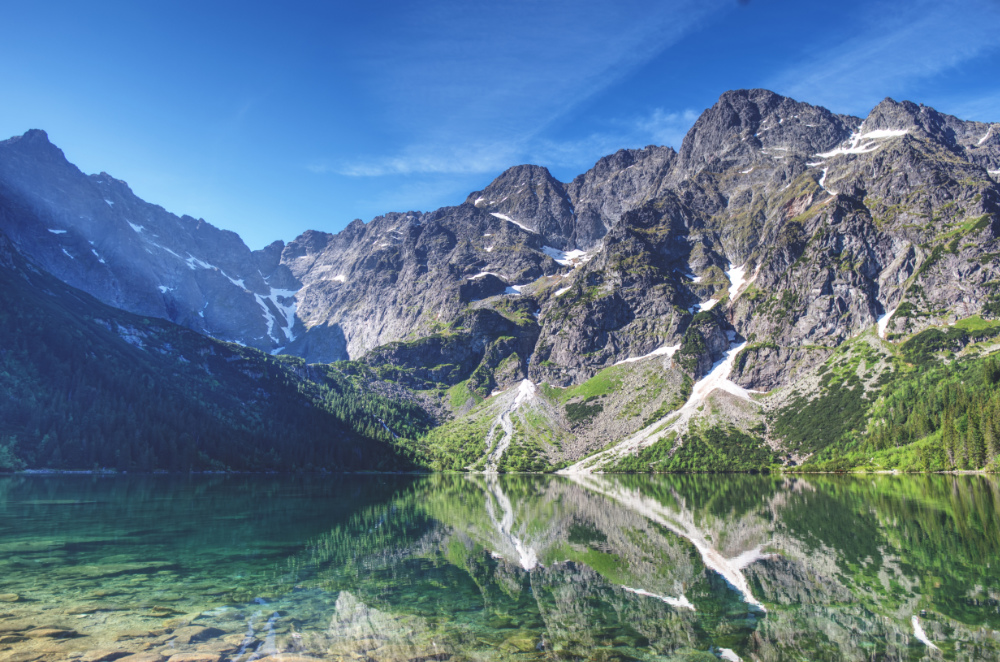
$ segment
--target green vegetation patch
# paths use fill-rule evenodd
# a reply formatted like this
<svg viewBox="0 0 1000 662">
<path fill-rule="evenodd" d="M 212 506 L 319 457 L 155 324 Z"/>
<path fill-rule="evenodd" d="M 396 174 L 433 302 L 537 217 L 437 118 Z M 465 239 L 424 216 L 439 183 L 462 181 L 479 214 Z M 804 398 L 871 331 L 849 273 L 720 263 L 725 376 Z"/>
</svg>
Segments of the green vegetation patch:
<svg viewBox="0 0 1000 662">
<path fill-rule="evenodd" d="M 945 242 L 956 240 L 968 235 L 980 232 L 989 226 L 990 220 L 988 215 L 981 216 L 967 219 L 951 230 L 936 237 L 934 241 Z"/>
<path fill-rule="evenodd" d="M 690 396 L 693 389 L 694 382 L 689 375 L 684 374 L 680 390 L 675 395 L 671 400 L 663 402 L 658 409 L 645 418 L 641 427 L 645 428 L 660 419 L 666 416 L 671 412 L 680 409 Z"/>
<path fill-rule="evenodd" d="M 915 335 L 901 345 L 900 350 L 908 362 L 921 365 L 936 361 L 940 355 L 951 357 L 969 344 L 997 337 L 1000 333 L 1000 321 L 985 320 L 978 315 L 961 320 L 952 326 L 927 329 Z"/>
<path fill-rule="evenodd" d="M 485 443 L 493 424 L 493 418 L 483 409 L 477 409 L 472 414 L 460 417 L 430 431 L 422 440 L 428 459 L 430 468 L 441 471 L 462 471 L 484 455 L 487 451 Z"/>
<path fill-rule="evenodd" d="M 589 404 L 595 398 L 589 398 L 582 402 L 566 404 L 565 409 L 567 417 L 571 423 L 584 423 L 603 411 L 603 405 L 600 403 Z"/>
<path fill-rule="evenodd" d="M 961 360 L 945 364 L 930 363 L 918 365 L 909 372 L 896 377 L 866 412 L 867 426 L 865 434 L 845 439 L 819 453 L 804 469 L 809 470 L 840 471 L 894 469 L 904 471 L 938 471 L 958 469 L 977 469 L 989 466 L 1000 458 L 1000 356 Z"/>
<path fill-rule="evenodd" d="M 452 411 L 457 411 L 467 404 L 469 398 L 473 399 L 475 406 L 483 401 L 482 396 L 468 388 L 468 380 L 459 383 L 447 389 L 448 401 Z"/>
<path fill-rule="evenodd" d="M 621 366 L 611 366 L 602 370 L 585 382 L 578 385 L 569 387 L 563 390 L 560 398 L 563 403 L 575 397 L 581 397 L 585 399 L 590 399 L 610 394 L 619 390 L 622 386 L 621 371 Z"/>
<path fill-rule="evenodd" d="M 676 434 L 672 432 L 648 447 L 641 449 L 636 455 L 622 458 L 612 466 L 605 467 L 603 471 L 624 473 L 643 472 L 681 473 L 696 472 L 730 472 L 769 471 L 772 466 L 778 464 L 779 459 L 758 434 L 749 434 L 732 426 L 691 428 L 676 448 Z"/>
<path fill-rule="evenodd" d="M 545 458 L 542 447 L 533 425 L 520 416 L 514 416 L 513 421 L 514 433 L 511 442 L 498 463 L 498 471 L 506 473 L 513 472 L 543 472 L 551 469 L 550 464 Z"/>
<path fill-rule="evenodd" d="M 602 397 L 618 391 L 622 388 L 622 381 L 621 366 L 611 366 L 602 370 L 582 384 L 565 388 L 554 387 L 547 384 L 542 385 L 541 390 L 545 396 L 559 404 L 564 404 L 567 417 L 572 423 L 584 423 L 603 411 L 603 404 L 597 401 Z M 576 400 L 567 404 L 571 400 Z"/>
<path fill-rule="evenodd" d="M 819 393 L 811 399 L 801 395 L 777 412 L 772 423 L 772 430 L 785 441 L 787 448 L 804 453 L 813 453 L 830 446 L 852 432 L 865 430 L 866 410 L 875 395 L 866 393 L 865 385 L 857 374 L 863 360 L 868 369 L 883 358 L 866 341 L 843 344 L 817 372 L 822 375 L 819 386 Z M 865 373 L 865 377 L 875 377 L 869 373 Z"/>
</svg>

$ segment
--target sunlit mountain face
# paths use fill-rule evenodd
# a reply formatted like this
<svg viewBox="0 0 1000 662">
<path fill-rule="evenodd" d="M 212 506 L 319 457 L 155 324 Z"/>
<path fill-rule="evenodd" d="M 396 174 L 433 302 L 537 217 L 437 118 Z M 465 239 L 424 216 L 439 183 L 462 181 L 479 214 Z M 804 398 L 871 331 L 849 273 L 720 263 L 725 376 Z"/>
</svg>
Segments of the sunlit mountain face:
<svg viewBox="0 0 1000 662">
<path fill-rule="evenodd" d="M 280 654 L 329 659 L 418 660 L 436 659 L 742 660 L 999 659 L 1000 647 L 996 557 L 1000 558 L 999 489 L 996 480 L 980 476 L 779 478 L 756 476 L 433 476 L 339 476 L 331 478 L 15 477 L 0 480 L 0 545 L 4 580 L 0 624 L 0 659 L 54 659 L 101 649 L 127 653 L 204 654 L 241 662 Z"/>
</svg>

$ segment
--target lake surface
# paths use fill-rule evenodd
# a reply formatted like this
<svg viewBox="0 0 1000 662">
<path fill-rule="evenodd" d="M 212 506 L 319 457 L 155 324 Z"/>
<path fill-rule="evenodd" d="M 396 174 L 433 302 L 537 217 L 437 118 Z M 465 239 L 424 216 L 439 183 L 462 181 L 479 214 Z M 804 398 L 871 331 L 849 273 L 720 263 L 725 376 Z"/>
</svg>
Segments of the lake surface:
<svg viewBox="0 0 1000 662">
<path fill-rule="evenodd" d="M 738 475 L 630 476 L 143 476 L 30 476 L 0 478 L 0 661 L 69 660 L 104 662 L 126 653 L 143 654 L 127 662 L 239 660 L 317 658 L 364 662 L 452 660 L 1000 660 L 1000 489 L 995 479 L 978 476 L 775 477 Z"/>
</svg>

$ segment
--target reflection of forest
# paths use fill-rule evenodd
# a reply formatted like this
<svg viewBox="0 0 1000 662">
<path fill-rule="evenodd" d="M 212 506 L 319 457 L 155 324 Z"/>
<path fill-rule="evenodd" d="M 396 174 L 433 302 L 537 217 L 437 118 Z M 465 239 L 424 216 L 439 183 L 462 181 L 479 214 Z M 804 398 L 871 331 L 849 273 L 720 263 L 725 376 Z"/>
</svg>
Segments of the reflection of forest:
<svg viewBox="0 0 1000 662">
<path fill-rule="evenodd" d="M 1000 659 L 997 568 L 987 560 L 1000 557 L 999 493 L 996 480 L 977 476 L 771 478 L 758 476 L 589 476 L 575 479 L 526 476 L 434 476 L 417 481 L 386 504 L 358 510 L 349 522 L 316 539 L 307 552 L 289 559 L 286 582 L 347 592 L 374 610 L 422 621 L 439 646 L 489 641 L 492 653 L 558 653 L 592 658 L 595 652 L 638 658 L 712 650 L 749 659 L 920 659 L 932 650 L 915 635 L 920 628 L 948 659 Z"/>
<path fill-rule="evenodd" d="M 0 626 L 47 616 L 54 606 L 91 641 L 114 642 L 116 631 L 158 627 L 168 615 L 219 628 L 239 642 L 250 630 L 255 651 L 292 651 L 311 656 L 377 660 L 510 659 L 708 659 L 809 660 L 1000 659 L 998 581 L 1000 491 L 995 479 L 976 476 L 777 477 L 700 475 L 563 477 L 510 475 L 340 476 L 319 477 L 23 476 L 0 479 L 0 569 L 5 593 L 22 593 L 30 599 L 5 604 Z"/>
</svg>

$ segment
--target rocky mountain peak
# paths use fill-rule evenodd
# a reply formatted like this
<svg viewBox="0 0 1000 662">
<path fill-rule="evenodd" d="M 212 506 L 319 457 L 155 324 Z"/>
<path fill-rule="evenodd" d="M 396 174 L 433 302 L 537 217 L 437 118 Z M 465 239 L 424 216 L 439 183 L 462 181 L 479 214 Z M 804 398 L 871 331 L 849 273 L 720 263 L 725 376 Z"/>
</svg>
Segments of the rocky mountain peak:
<svg viewBox="0 0 1000 662">
<path fill-rule="evenodd" d="M 607 178 L 628 168 L 642 165 L 652 160 L 664 164 L 672 160 L 676 153 L 672 147 L 664 146 L 649 145 L 641 149 L 621 149 L 614 153 L 600 158 L 589 172 L 579 175 L 573 180 L 574 184 L 588 178 Z"/>
<path fill-rule="evenodd" d="M 46 148 L 55 147 L 50 141 L 46 131 L 39 129 L 30 129 L 21 136 L 16 136 L 1 142 L 7 145 L 17 145 L 24 148 L 44 149 Z"/>
<path fill-rule="evenodd" d="M 50 142 L 48 135 L 44 130 L 36 129 L 31 129 L 20 136 L 15 136 L 0 142 L 0 151 L 11 161 L 17 163 L 20 168 L 33 167 L 34 163 L 47 168 L 54 167 L 67 167 L 75 169 L 67 160 L 62 150 Z"/>
<path fill-rule="evenodd" d="M 956 120 L 929 107 L 909 101 L 898 102 L 888 96 L 870 112 L 860 129 L 862 133 L 894 131 L 899 132 L 906 131 L 914 133 L 921 132 L 950 146 L 956 146 L 954 126 L 949 126 L 949 119 Z"/>
<path fill-rule="evenodd" d="M 832 114 L 829 110 L 791 99 L 763 89 L 731 90 L 723 94 L 717 103 L 702 114 L 685 137 L 679 153 L 681 168 L 676 174 L 683 178 L 707 167 L 714 171 L 722 171 L 737 166 L 751 165 L 759 159 L 761 150 L 796 153 L 804 155 L 825 151 L 843 141 L 860 122 L 859 118 Z"/>
<path fill-rule="evenodd" d="M 553 177 L 546 167 L 532 165 L 519 165 L 505 171 L 483 190 L 472 193 L 466 202 L 497 217 L 514 223 L 543 236 L 548 244 L 561 249 L 574 248 L 571 239 L 574 228 L 574 210 L 564 185 Z"/>
<path fill-rule="evenodd" d="M 17 248 L 49 273 L 111 305 L 139 314 L 164 318 L 226 340 L 233 340 L 270 351 L 287 343 L 295 334 L 294 306 L 289 293 L 298 287 L 288 268 L 268 268 L 269 283 L 261 266 L 271 266 L 274 260 L 260 262 L 234 232 L 216 228 L 204 220 L 172 214 L 135 196 L 127 184 L 105 172 L 86 176 L 49 142 L 44 131 L 32 131 L 0 144 L 0 197 L 3 205 L 20 209 L 0 226 Z"/>
<path fill-rule="evenodd" d="M 566 187 L 573 204 L 576 217 L 574 243 L 579 248 L 588 250 L 594 247 L 619 220 L 624 212 L 646 200 L 661 194 L 668 174 L 678 155 L 672 148 L 663 146 L 648 146 L 642 149 L 623 149 L 602 158 L 588 171 L 578 176 Z"/>
<path fill-rule="evenodd" d="M 916 137 L 932 141 L 976 163 L 992 169 L 1000 162 L 1000 125 L 973 121 L 965 121 L 927 106 L 909 101 L 898 102 L 890 98 L 886 98 L 876 106 L 865 120 L 861 131 L 865 133 L 890 131 L 899 133 L 906 132 Z"/>
</svg>

